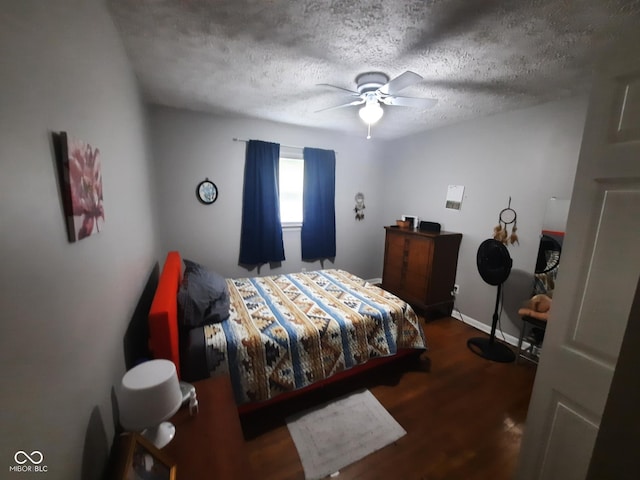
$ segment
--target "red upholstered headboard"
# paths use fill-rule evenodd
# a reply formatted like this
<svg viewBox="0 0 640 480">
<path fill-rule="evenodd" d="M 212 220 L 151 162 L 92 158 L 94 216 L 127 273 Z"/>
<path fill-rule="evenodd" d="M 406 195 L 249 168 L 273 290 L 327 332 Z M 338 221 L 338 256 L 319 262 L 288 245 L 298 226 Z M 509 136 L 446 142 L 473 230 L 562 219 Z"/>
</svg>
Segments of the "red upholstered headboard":
<svg viewBox="0 0 640 480">
<path fill-rule="evenodd" d="M 174 362 L 179 376 L 180 374 L 180 362 L 178 328 L 178 308 L 177 297 L 182 271 L 182 262 L 179 252 L 171 251 L 167 255 L 162 271 L 161 271 L 157 288 L 148 316 L 149 334 L 149 346 L 153 359 L 167 359 Z"/>
</svg>

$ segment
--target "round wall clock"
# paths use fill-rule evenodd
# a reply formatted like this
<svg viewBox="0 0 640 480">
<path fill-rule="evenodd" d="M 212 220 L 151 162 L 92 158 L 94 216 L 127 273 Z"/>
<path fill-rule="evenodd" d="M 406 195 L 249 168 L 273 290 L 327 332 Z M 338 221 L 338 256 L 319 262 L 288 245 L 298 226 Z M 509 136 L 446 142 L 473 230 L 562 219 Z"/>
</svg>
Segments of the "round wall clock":
<svg viewBox="0 0 640 480">
<path fill-rule="evenodd" d="M 218 196 L 218 190 L 216 185 L 207 178 L 205 180 L 199 183 L 196 190 L 196 194 L 199 201 L 203 203 L 208 205 L 214 203 Z"/>
</svg>

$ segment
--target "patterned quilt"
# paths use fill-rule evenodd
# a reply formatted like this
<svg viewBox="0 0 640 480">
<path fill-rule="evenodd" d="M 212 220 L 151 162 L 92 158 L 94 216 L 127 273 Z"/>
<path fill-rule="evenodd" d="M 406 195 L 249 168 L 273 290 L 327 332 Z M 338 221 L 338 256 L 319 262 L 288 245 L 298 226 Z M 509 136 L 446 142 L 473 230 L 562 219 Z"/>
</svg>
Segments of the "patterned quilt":
<svg viewBox="0 0 640 480">
<path fill-rule="evenodd" d="M 301 388 L 373 358 L 392 355 L 400 348 L 426 349 L 424 335 L 417 316 L 408 304 L 394 295 L 343 270 L 331 269 L 310 272 L 263 277 L 227 279 L 231 300 L 230 316 L 225 322 L 204 326 L 208 366 L 212 376 L 230 374 L 238 404 L 266 400 L 281 393 Z"/>
</svg>

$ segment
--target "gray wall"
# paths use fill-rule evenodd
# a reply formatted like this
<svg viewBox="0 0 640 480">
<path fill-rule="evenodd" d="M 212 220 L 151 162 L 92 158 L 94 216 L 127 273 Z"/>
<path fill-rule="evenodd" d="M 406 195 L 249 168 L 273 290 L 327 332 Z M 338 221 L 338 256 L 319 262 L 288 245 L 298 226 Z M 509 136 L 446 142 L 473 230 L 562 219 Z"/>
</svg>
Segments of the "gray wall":
<svg viewBox="0 0 640 480">
<path fill-rule="evenodd" d="M 386 181 L 385 190 L 392 193 L 385 204 L 385 218 L 398 218 L 402 214 L 415 214 L 423 219 L 441 223 L 444 230 L 463 233 L 456 281 L 461 288 L 455 304 L 463 315 L 490 325 L 495 302 L 496 289 L 484 283 L 478 273 L 476 263 L 477 248 L 484 239 L 491 238 L 501 210 L 506 208 L 511 197 L 511 206 L 517 213 L 517 222 L 520 244 L 508 247 L 513 260 L 513 270 L 504 287 L 505 303 L 501 324 L 506 333 L 516 335 L 520 326 L 517 310 L 530 294 L 540 233 L 549 197 L 570 198 L 578 157 L 587 105 L 587 98 L 575 98 L 467 122 L 386 143 L 386 159 L 383 163 Z M 444 208 L 448 185 L 464 185 L 465 189 L 462 209 L 458 211 Z"/>
<path fill-rule="evenodd" d="M 380 145 L 374 141 L 368 141 L 363 137 L 350 137 L 324 131 L 279 124 L 272 122 L 215 116 L 159 107 L 151 110 L 150 125 L 155 160 L 158 168 L 158 188 L 161 193 L 157 200 L 160 215 L 159 222 L 163 250 L 179 250 L 185 257 L 202 263 L 226 276 L 244 276 L 259 273 L 238 267 L 244 162 L 246 143 L 233 141 L 234 137 L 277 142 L 283 145 L 316 147 L 336 150 L 336 212 L 337 252 L 335 263 L 325 262 L 325 268 L 337 267 L 347 269 L 367 279 L 381 274 L 379 247 L 383 234 L 381 213 L 388 198 L 382 187 Z M 320 262 L 308 263 L 301 261 L 299 228 L 284 231 L 285 259 L 281 267 L 272 270 L 267 264 L 259 270 L 260 275 L 298 271 L 302 268 L 320 268 Z M 220 193 L 213 205 L 201 205 L 195 197 L 195 188 L 206 176 L 216 184 Z M 355 221 L 354 197 L 357 192 L 365 193 L 365 220 Z"/>
<path fill-rule="evenodd" d="M 34 474 L 7 473 L 17 451 L 42 451 L 48 479 L 98 478 L 113 435 L 111 389 L 125 371 L 123 339 L 156 260 L 151 184 L 143 105 L 116 30 L 101 1 L 59 0 L 51 3 L 38 0 L 2 1 L 0 20 L 0 166 L 0 251 L 2 267 L 0 286 L 0 432 L 0 465 L 2 478 L 41 478 Z M 74 244 L 67 242 L 49 132 L 64 130 L 101 148 L 106 221 L 103 232 Z"/>
<path fill-rule="evenodd" d="M 505 310 L 500 323 L 506 334 L 516 335 L 520 326 L 517 310 L 530 294 L 539 238 L 549 197 L 570 198 L 586 112 L 587 98 L 575 98 L 518 111 L 502 114 L 392 141 L 369 140 L 263 121 L 215 116 L 160 107 L 151 109 L 151 133 L 155 159 L 158 168 L 157 187 L 162 193 L 157 200 L 163 251 L 174 249 L 217 270 L 226 276 L 260 275 L 319 267 L 318 262 L 310 265 L 300 261 L 299 230 L 284 231 L 286 262 L 274 271 L 266 265 L 258 272 L 250 272 L 237 265 L 239 242 L 245 143 L 232 141 L 234 137 L 258 139 L 292 145 L 335 149 L 337 153 L 337 177 L 336 196 L 338 249 L 335 266 L 348 269 L 365 278 L 382 276 L 384 241 L 383 226 L 391 224 L 403 214 L 417 215 L 422 219 L 440 222 L 444 229 L 463 233 L 457 276 L 460 292 L 455 304 L 465 319 L 490 325 L 495 301 L 495 288 L 484 283 L 477 272 L 476 255 L 478 245 L 492 234 L 500 212 L 512 197 L 512 206 L 518 214 L 519 245 L 508 247 L 515 265 L 505 287 Z M 215 182 L 221 193 L 212 206 L 203 206 L 195 199 L 195 186 L 206 177 Z M 465 196 L 461 211 L 446 210 L 444 204 L 449 184 L 465 185 Z M 366 216 L 363 222 L 354 221 L 353 197 L 359 190 L 366 195 Z"/>
</svg>

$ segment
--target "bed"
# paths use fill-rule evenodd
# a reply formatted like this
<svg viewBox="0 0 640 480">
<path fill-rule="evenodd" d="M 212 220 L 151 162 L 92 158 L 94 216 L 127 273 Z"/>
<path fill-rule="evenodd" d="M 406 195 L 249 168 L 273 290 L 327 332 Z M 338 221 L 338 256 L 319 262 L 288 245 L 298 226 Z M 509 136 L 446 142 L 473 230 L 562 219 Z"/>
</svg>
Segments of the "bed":
<svg viewBox="0 0 640 480">
<path fill-rule="evenodd" d="M 186 329 L 179 319 L 178 293 L 182 280 L 184 265 L 179 252 L 168 252 L 149 313 L 149 348 L 154 358 L 165 358 L 174 362 L 183 380 L 192 381 L 211 376 L 229 375 L 240 412 L 246 412 L 344 378 L 402 356 L 421 353 L 427 347 L 419 318 L 408 304 L 394 295 L 344 270 L 332 269 L 250 278 L 225 279 L 230 306 L 227 320 Z"/>
</svg>

